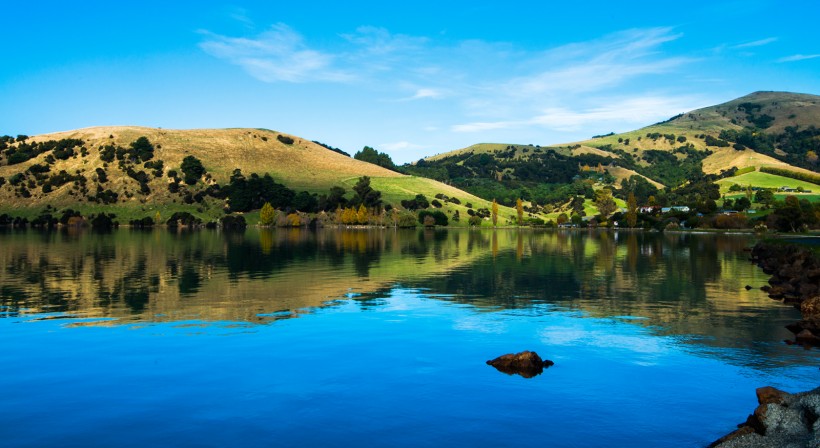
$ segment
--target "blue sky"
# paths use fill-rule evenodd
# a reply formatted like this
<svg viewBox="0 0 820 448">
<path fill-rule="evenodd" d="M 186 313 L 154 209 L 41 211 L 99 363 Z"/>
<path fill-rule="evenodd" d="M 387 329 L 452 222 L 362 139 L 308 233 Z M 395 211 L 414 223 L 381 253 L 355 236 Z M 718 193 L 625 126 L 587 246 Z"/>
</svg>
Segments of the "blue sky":
<svg viewBox="0 0 820 448">
<path fill-rule="evenodd" d="M 515 7 L 480 1 L 396 2 L 152 2 L 16 2 L 4 5 L 0 44 L 5 63 L 0 73 L 0 134 L 36 134 L 99 125 L 137 125 L 168 128 L 256 127 L 268 128 L 327 143 L 353 153 L 366 144 L 388 153 L 399 163 L 481 142 L 553 144 L 639 128 L 688 110 L 723 102 L 761 89 L 820 94 L 820 40 L 817 33 L 818 1 L 740 1 L 642 2 L 519 2 Z"/>
</svg>

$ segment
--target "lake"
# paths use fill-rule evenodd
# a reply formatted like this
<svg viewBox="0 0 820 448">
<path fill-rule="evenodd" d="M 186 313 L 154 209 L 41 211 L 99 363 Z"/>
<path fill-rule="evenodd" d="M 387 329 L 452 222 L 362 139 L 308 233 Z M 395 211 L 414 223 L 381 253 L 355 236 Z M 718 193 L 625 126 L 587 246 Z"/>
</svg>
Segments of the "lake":
<svg viewBox="0 0 820 448">
<path fill-rule="evenodd" d="M 747 259 L 752 236 L 514 230 L 250 230 L 240 233 L 124 229 L 110 233 L 10 231 L 0 234 L 0 441 L 8 447 L 224 447 L 319 446 L 328 447 L 513 446 L 534 444 L 561 447 L 703 446 L 735 428 L 756 407 L 755 388 L 770 385 L 794 392 L 817 387 L 819 352 L 783 344 L 791 335 L 783 326 L 799 318 L 798 310 L 771 300 L 759 289 L 769 278 Z M 556 364 L 533 378 L 504 374 L 485 364 L 489 358 L 530 349 Z"/>
</svg>

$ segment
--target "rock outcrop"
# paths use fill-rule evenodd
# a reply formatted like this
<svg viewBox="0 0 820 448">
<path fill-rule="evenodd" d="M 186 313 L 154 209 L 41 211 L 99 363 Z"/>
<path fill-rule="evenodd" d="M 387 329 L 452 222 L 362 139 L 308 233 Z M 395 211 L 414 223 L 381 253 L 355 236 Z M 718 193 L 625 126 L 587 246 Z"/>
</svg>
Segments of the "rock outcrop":
<svg viewBox="0 0 820 448">
<path fill-rule="evenodd" d="M 514 354 L 506 354 L 485 362 L 500 371 L 510 375 L 517 374 L 526 378 L 531 378 L 542 373 L 544 369 L 555 364 L 549 360 L 543 360 L 537 353 L 529 351 L 525 351 Z"/>
<path fill-rule="evenodd" d="M 820 388 L 802 393 L 790 394 L 771 387 L 757 388 L 758 406 L 745 422 L 738 425 L 738 429 L 712 443 L 709 447 L 730 448 L 798 447 L 815 447 L 820 445 Z"/>
<path fill-rule="evenodd" d="M 795 334 L 795 342 L 804 345 L 820 346 L 820 259 L 811 250 L 791 244 L 771 243 L 760 242 L 752 250 L 751 259 L 762 268 L 764 272 L 770 275 L 769 284 L 761 288 L 773 299 L 778 300 L 791 304 L 800 309 L 802 317 L 800 321 L 787 325 L 787 328 Z"/>
</svg>

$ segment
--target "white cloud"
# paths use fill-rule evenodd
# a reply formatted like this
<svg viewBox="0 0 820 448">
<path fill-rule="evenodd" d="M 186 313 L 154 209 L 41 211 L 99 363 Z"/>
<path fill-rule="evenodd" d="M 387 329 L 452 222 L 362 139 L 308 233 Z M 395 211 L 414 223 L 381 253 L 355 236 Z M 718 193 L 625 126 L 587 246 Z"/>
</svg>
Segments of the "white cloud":
<svg viewBox="0 0 820 448">
<path fill-rule="evenodd" d="M 350 42 L 364 49 L 366 53 L 377 55 L 386 55 L 418 50 L 429 40 L 423 37 L 418 37 L 403 35 L 393 35 L 387 30 L 383 28 L 368 26 L 358 27 L 355 33 L 346 34 L 342 34 L 341 37 Z"/>
<path fill-rule="evenodd" d="M 677 114 L 692 110 L 704 104 L 704 102 L 694 97 L 685 96 L 681 97 L 646 96 L 635 98 L 599 98 L 597 102 L 598 106 L 581 110 L 574 110 L 564 107 L 550 107 L 542 109 L 538 114 L 525 119 L 514 121 L 478 122 L 455 125 L 450 128 L 455 132 L 481 132 L 489 130 L 519 128 L 533 126 L 556 131 L 567 132 L 579 131 L 591 124 L 598 126 L 605 126 L 615 123 L 622 125 L 641 125 L 668 118 Z"/>
<path fill-rule="evenodd" d="M 329 81 L 340 82 L 349 81 L 354 78 L 353 74 L 332 68 L 335 56 L 308 48 L 301 36 L 286 25 L 278 24 L 254 38 L 232 38 L 204 31 L 201 33 L 208 38 L 199 45 L 207 53 L 241 67 L 252 76 L 264 82 L 284 81 L 289 82 Z"/>
<path fill-rule="evenodd" d="M 383 28 L 359 27 L 353 32 L 339 35 L 337 41 L 325 41 L 322 47 L 308 45 L 305 38 L 284 24 L 279 24 L 253 37 L 228 37 L 206 32 L 200 47 L 211 55 L 242 67 L 249 75 L 266 82 L 350 82 L 365 97 L 383 103 L 418 102 L 417 111 L 436 100 L 436 110 L 429 111 L 440 129 L 457 134 L 484 133 L 481 138 L 495 138 L 536 131 L 579 132 L 590 126 L 617 129 L 627 125 L 645 125 L 704 104 L 689 97 L 649 93 L 645 78 L 671 75 L 697 60 L 683 55 L 664 53 L 662 46 L 683 37 L 672 28 L 630 29 L 590 40 L 538 51 L 524 50 L 507 43 L 472 40 L 444 44 L 431 38 L 394 34 Z M 405 141 L 395 141 L 380 146 L 389 151 L 417 152 L 427 148 Z M 750 47 L 763 45 L 775 38 L 740 44 Z"/>
<path fill-rule="evenodd" d="M 504 121 L 500 121 L 496 122 L 477 122 L 454 125 L 450 129 L 455 132 L 462 132 L 466 133 L 473 132 L 481 132 L 491 130 L 515 128 L 526 124 L 526 122 Z"/>
<path fill-rule="evenodd" d="M 385 151 L 392 152 L 399 152 L 403 151 L 410 150 L 426 149 L 427 147 L 422 145 L 414 144 L 410 142 L 404 141 L 398 141 L 400 142 L 384 143 L 377 146 Z"/>
<path fill-rule="evenodd" d="M 546 52 L 541 56 L 527 61 L 527 65 L 544 67 L 531 75 L 515 77 L 504 84 L 505 92 L 518 96 L 547 95 L 592 92 L 619 85 L 627 81 L 641 76 L 667 73 L 680 66 L 692 61 L 688 58 L 678 57 L 662 57 L 657 49 L 661 44 L 681 38 L 681 34 L 673 34 L 669 28 L 652 28 L 644 30 L 628 30 L 588 42 L 569 44 Z"/>
<path fill-rule="evenodd" d="M 776 37 L 770 37 L 768 38 L 762 39 L 750 42 L 739 44 L 732 47 L 737 49 L 742 48 L 758 47 L 772 43 L 779 39 Z"/>
<path fill-rule="evenodd" d="M 421 88 L 423 89 L 418 89 L 412 99 L 423 99 L 425 98 L 436 99 L 440 98 L 444 96 L 444 92 L 440 90 L 436 89 L 428 88 Z"/>
<path fill-rule="evenodd" d="M 781 58 L 776 61 L 780 63 L 788 62 L 792 62 L 805 60 L 817 58 L 820 58 L 820 54 L 802 55 L 804 54 L 797 54 L 790 56 Z"/>
</svg>

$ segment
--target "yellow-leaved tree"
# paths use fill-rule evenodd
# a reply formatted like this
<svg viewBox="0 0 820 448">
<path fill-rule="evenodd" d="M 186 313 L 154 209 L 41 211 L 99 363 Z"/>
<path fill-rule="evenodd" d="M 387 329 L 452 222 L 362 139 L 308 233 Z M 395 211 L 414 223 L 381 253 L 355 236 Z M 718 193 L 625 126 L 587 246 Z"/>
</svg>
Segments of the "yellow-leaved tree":
<svg viewBox="0 0 820 448">
<path fill-rule="evenodd" d="M 517 221 L 519 227 L 523 224 L 523 203 L 521 198 L 516 199 L 516 203 Z"/>
<path fill-rule="evenodd" d="M 259 224 L 263 226 L 270 226 L 275 224 L 276 220 L 276 212 L 270 203 L 266 202 L 263 206 L 260 211 Z"/>
<path fill-rule="evenodd" d="M 369 214 L 367 208 L 363 205 L 365 204 L 361 204 L 359 207 L 357 214 L 357 222 L 362 225 L 364 225 L 368 224 L 369 220 Z"/>
<path fill-rule="evenodd" d="M 630 228 L 634 228 L 637 223 L 637 211 L 638 207 L 636 198 L 633 192 L 630 192 L 628 196 L 627 203 L 627 208 L 626 217 L 627 223 Z"/>
<path fill-rule="evenodd" d="M 494 198 L 492 204 L 491 214 L 493 225 L 493 226 L 497 226 L 498 214 L 498 206 L 497 202 Z"/>
</svg>

